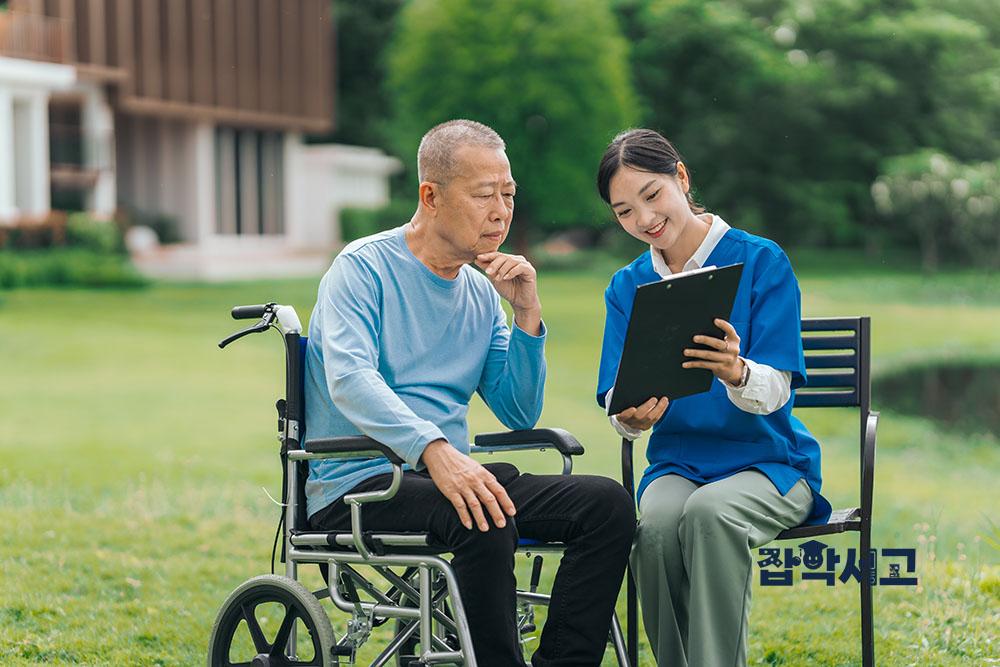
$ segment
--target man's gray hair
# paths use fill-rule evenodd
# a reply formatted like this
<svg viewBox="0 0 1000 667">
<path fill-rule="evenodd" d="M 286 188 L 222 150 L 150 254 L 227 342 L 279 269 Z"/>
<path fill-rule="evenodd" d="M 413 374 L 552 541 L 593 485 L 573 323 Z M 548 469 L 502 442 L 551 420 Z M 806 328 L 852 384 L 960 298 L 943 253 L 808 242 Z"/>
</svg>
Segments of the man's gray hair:
<svg viewBox="0 0 1000 667">
<path fill-rule="evenodd" d="M 445 184 L 453 177 L 456 164 L 454 155 L 458 149 L 465 146 L 505 149 L 505 143 L 495 130 L 479 122 L 463 119 L 456 119 L 439 124 L 428 131 L 421 140 L 418 151 L 418 177 L 421 182 L 429 181 Z"/>
</svg>

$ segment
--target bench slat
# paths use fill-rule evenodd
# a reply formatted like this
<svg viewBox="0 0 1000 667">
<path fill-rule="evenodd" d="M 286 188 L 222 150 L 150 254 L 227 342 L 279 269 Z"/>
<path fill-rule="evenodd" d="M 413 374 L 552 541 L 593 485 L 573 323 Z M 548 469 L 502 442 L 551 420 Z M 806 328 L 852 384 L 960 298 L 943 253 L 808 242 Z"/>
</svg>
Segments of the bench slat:
<svg viewBox="0 0 1000 667">
<path fill-rule="evenodd" d="M 856 336 L 845 335 L 839 336 L 804 336 L 802 340 L 804 350 L 840 350 L 847 349 L 856 350 L 858 346 L 858 341 Z"/>
<path fill-rule="evenodd" d="M 823 407 L 854 407 L 858 405 L 859 400 L 857 391 L 836 391 L 830 390 L 822 391 L 809 391 L 797 390 L 795 396 L 794 408 Z"/>
<path fill-rule="evenodd" d="M 811 369 L 856 368 L 857 364 L 857 355 L 853 353 L 848 354 L 821 354 L 805 355 L 806 368 Z"/>
<path fill-rule="evenodd" d="M 827 534 L 831 534 L 860 529 L 860 508 L 855 507 L 835 510 L 831 514 L 830 518 L 826 524 L 800 526 L 783 531 L 774 539 L 783 540 L 810 537 Z"/>
<path fill-rule="evenodd" d="M 812 373 L 808 374 L 806 387 L 813 388 L 855 387 L 857 383 L 857 378 L 854 372 L 827 373 Z"/>
</svg>

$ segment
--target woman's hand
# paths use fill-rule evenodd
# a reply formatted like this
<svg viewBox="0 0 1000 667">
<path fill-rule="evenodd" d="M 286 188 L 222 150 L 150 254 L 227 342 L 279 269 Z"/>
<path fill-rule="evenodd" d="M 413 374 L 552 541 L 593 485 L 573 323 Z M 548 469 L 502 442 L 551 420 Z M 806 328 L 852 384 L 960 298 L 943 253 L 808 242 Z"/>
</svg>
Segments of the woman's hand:
<svg viewBox="0 0 1000 667">
<path fill-rule="evenodd" d="M 684 351 L 684 355 L 697 361 L 688 361 L 681 364 L 685 368 L 704 368 L 710 370 L 716 377 L 732 386 L 738 386 L 742 380 L 744 363 L 740 355 L 740 339 L 733 326 L 728 322 L 722 319 L 715 319 L 714 324 L 724 331 L 725 335 L 723 339 L 701 335 L 697 335 L 692 339 L 695 343 L 709 346 L 712 350 L 688 349 Z"/>
<path fill-rule="evenodd" d="M 669 401 L 665 396 L 658 400 L 655 398 L 651 398 L 640 406 L 629 408 L 616 415 L 619 422 L 630 428 L 642 431 L 649 429 L 661 418 L 669 405 Z"/>
</svg>

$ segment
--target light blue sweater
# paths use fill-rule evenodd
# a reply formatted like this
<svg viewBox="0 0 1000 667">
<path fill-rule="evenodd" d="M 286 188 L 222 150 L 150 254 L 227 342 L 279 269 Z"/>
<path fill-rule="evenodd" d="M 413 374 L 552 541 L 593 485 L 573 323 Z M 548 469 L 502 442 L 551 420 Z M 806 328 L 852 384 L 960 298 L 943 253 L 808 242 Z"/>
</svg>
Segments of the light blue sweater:
<svg viewBox="0 0 1000 667">
<path fill-rule="evenodd" d="M 427 444 L 442 437 L 465 454 L 469 449 L 466 417 L 472 394 L 477 391 L 504 425 L 512 429 L 533 428 L 541 412 L 545 374 L 544 327 L 539 337 L 508 328 L 498 295 L 486 277 L 467 264 L 452 281 L 436 275 L 411 253 L 401 227 L 352 242 L 340 253 L 320 283 L 317 301 L 310 320 L 305 379 L 306 439 L 364 434 L 392 448 L 410 467 L 423 468 L 420 457 Z M 364 480 L 392 469 L 384 459 L 312 460 L 306 485 L 307 511 L 310 516 L 335 501 Z"/>
</svg>

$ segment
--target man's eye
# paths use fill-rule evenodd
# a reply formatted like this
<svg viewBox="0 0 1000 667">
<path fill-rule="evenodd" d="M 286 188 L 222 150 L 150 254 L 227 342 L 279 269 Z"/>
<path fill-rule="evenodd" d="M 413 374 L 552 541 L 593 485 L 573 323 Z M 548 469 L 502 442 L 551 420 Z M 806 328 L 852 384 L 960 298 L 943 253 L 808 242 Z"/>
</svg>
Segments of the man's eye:
<svg viewBox="0 0 1000 667">
<path fill-rule="evenodd" d="M 474 196 L 478 197 L 476 198 L 487 199 L 492 198 L 493 194 L 479 194 Z"/>
<path fill-rule="evenodd" d="M 656 191 L 650 194 L 646 199 L 647 201 L 651 201 L 656 198 L 660 191 L 661 190 L 656 190 Z"/>
<path fill-rule="evenodd" d="M 502 195 L 506 198 L 513 199 L 514 195 L 514 193 L 505 193 Z"/>
</svg>

